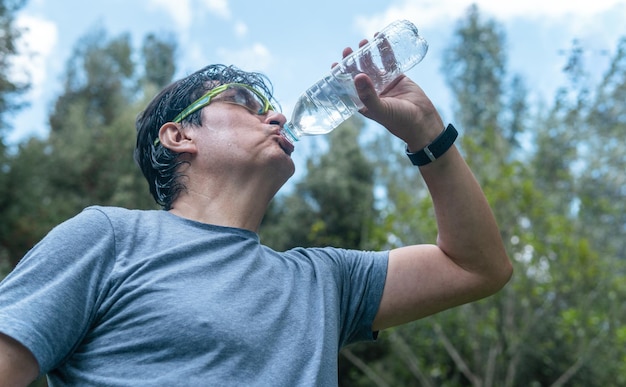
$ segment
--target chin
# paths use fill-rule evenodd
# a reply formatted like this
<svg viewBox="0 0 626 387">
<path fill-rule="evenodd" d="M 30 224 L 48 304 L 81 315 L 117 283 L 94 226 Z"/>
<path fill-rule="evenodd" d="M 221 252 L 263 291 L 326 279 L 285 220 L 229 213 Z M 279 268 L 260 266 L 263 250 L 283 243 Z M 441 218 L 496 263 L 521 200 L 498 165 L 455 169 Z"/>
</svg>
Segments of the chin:
<svg viewBox="0 0 626 387">
<path fill-rule="evenodd" d="M 295 171 L 295 165 L 290 156 L 286 161 L 283 157 L 283 160 L 272 168 L 275 176 L 279 175 L 284 177 L 285 182 L 294 175 Z"/>
</svg>

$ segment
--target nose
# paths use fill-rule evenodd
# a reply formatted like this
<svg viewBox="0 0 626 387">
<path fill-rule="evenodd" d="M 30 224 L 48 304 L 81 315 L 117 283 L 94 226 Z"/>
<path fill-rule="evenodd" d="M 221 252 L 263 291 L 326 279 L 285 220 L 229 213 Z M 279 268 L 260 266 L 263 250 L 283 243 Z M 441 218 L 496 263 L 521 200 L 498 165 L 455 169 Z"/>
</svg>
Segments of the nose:
<svg viewBox="0 0 626 387">
<path fill-rule="evenodd" d="M 271 110 L 269 110 L 266 116 L 266 117 L 265 121 L 270 124 L 273 125 L 278 125 L 282 127 L 286 122 L 287 120 L 285 116 L 282 113 Z"/>
</svg>

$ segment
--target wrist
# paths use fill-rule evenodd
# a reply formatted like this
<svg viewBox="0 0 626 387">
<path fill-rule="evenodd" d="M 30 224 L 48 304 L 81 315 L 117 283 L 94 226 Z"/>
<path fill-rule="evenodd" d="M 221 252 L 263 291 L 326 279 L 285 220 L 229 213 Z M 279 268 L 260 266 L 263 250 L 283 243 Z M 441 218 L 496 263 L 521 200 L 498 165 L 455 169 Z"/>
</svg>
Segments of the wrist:
<svg viewBox="0 0 626 387">
<path fill-rule="evenodd" d="M 422 166 L 430 163 L 443 156 L 454 143 L 459 134 L 452 124 L 449 124 L 429 145 L 416 152 L 410 152 L 407 144 L 406 149 L 406 154 L 413 164 L 417 166 Z"/>
</svg>

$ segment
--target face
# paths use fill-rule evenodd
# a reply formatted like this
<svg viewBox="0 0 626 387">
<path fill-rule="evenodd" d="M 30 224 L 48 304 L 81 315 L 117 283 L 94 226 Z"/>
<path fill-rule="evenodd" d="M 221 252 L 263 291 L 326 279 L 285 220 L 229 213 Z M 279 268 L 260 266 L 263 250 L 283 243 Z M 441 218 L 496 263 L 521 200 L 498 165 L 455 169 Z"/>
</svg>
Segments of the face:
<svg viewBox="0 0 626 387">
<path fill-rule="evenodd" d="M 202 126 L 188 128 L 198 147 L 197 160 L 203 168 L 220 173 L 237 174 L 251 178 L 276 179 L 281 181 L 281 185 L 295 172 L 294 164 L 290 156 L 293 150 L 292 144 L 280 134 L 280 129 L 286 120 L 285 116 L 273 110 L 265 110 L 264 101 L 251 91 L 244 88 L 229 88 L 218 94 L 213 96 L 209 104 L 202 108 Z"/>
</svg>

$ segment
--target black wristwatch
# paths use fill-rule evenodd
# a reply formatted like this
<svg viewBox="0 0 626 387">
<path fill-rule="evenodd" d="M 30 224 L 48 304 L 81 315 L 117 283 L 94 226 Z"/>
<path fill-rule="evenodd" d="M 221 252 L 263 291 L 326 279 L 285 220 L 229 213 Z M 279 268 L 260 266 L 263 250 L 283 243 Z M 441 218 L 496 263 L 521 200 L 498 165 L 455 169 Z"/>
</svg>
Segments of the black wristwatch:
<svg viewBox="0 0 626 387">
<path fill-rule="evenodd" d="M 433 142 L 421 150 L 413 153 L 409 153 L 407 145 L 406 153 L 413 165 L 422 166 L 434 161 L 442 156 L 454 143 L 459 134 L 452 124 L 449 124 L 445 129 Z"/>
</svg>

